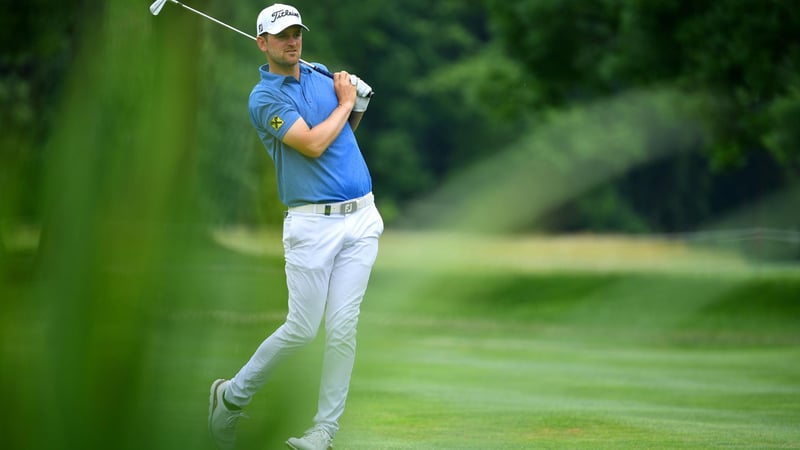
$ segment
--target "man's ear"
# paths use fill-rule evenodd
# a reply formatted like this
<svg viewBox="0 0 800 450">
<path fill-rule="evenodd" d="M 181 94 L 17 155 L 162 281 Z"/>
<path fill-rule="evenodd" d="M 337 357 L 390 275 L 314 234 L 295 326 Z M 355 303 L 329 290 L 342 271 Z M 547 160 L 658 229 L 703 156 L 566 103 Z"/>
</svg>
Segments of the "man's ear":
<svg viewBox="0 0 800 450">
<path fill-rule="evenodd" d="M 257 37 L 256 41 L 259 48 L 262 52 L 266 52 L 267 48 L 267 44 L 266 37 L 262 35 Z"/>
</svg>

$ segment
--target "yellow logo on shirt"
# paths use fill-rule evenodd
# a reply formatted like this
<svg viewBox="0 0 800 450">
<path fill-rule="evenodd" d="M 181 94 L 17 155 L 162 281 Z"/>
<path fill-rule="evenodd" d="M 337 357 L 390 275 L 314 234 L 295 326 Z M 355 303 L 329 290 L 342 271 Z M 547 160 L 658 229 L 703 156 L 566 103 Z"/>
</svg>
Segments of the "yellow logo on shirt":
<svg viewBox="0 0 800 450">
<path fill-rule="evenodd" d="M 280 129 L 284 123 L 284 122 L 280 117 L 276 115 L 270 121 L 270 126 L 276 130 L 276 131 Z"/>
</svg>

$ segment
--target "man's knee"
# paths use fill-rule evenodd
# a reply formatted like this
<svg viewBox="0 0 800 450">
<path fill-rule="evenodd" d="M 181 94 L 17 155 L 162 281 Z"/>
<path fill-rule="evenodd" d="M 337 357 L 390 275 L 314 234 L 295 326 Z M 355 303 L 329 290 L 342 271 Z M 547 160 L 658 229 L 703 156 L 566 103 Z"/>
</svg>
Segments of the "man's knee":
<svg viewBox="0 0 800 450">
<path fill-rule="evenodd" d="M 319 325 L 304 324 L 299 322 L 288 320 L 284 326 L 285 333 L 284 334 L 286 340 L 294 346 L 304 346 L 310 343 L 315 339 L 319 329 Z"/>
</svg>

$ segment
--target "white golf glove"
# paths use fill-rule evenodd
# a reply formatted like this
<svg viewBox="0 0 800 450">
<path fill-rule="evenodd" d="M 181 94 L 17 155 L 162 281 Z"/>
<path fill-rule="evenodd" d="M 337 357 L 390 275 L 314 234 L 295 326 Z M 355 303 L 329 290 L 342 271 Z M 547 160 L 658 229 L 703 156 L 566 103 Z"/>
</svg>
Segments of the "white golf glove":
<svg viewBox="0 0 800 450">
<path fill-rule="evenodd" d="M 363 97 L 371 97 L 373 93 L 372 88 L 365 82 L 355 75 L 351 74 L 350 76 L 352 84 L 356 86 L 357 91 L 357 95 Z"/>
<path fill-rule="evenodd" d="M 356 86 L 357 94 L 356 101 L 353 110 L 355 112 L 364 112 L 367 108 L 373 92 L 371 87 L 365 82 L 355 75 L 350 75 L 352 84 Z"/>
</svg>

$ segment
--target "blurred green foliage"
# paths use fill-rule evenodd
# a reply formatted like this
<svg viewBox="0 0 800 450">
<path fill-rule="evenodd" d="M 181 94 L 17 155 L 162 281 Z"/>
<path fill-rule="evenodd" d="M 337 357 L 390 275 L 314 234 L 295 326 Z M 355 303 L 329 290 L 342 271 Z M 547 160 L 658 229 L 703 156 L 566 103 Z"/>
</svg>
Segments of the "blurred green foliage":
<svg viewBox="0 0 800 450">
<path fill-rule="evenodd" d="M 155 288 L 166 274 L 158 270 L 195 238 L 191 225 L 199 216 L 192 204 L 196 132 L 196 71 L 191 68 L 198 49 L 191 42 L 198 23 L 179 17 L 167 31 L 153 30 L 149 14 L 125 1 L 112 1 L 99 5 L 71 5 L 82 26 L 68 55 L 69 69 L 58 72 L 60 95 L 45 102 L 48 113 L 41 119 L 50 127 L 44 135 L 30 138 L 41 147 L 41 195 L 18 189 L 25 201 L 37 203 L 42 232 L 35 261 L 28 262 L 34 270 L 3 270 L 0 288 L 3 300 L 4 340 L 2 383 L 15 386 L 14 395 L 4 396 L 9 409 L 15 412 L 13 421 L 3 420 L 4 447 L 13 448 L 144 448 L 152 437 L 132 438 L 152 418 L 135 419 L 143 389 L 140 357 L 149 343 L 143 331 L 150 329 L 154 306 L 179 299 L 159 299 Z M 47 38 L 58 40 L 64 29 L 46 29 L 53 16 L 44 16 Z M 3 254 L 3 261 L 20 262 L 17 254 L 31 251 L 25 248 Z M 118 273 L 133 273 L 137 276 L 121 280 Z"/>
</svg>

